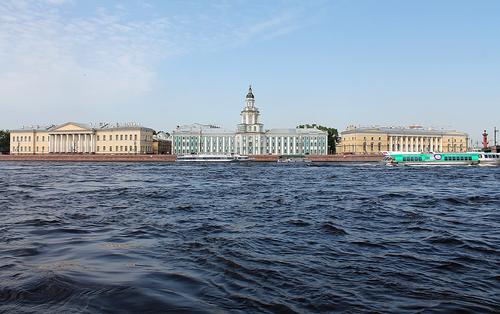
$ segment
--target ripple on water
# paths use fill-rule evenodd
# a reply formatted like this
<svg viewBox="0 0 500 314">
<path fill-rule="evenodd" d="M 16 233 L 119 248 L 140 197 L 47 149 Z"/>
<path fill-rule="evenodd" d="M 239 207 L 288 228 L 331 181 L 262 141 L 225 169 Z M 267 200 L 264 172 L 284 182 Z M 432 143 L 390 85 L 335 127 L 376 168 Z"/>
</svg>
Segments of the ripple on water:
<svg viewBox="0 0 500 314">
<path fill-rule="evenodd" d="M 332 164 L 288 165 L 263 164 L 199 165 L 128 163 L 0 163 L 0 181 L 6 188 L 0 190 L 0 312 L 175 313 L 261 312 L 268 313 L 343 312 L 387 312 L 404 313 L 427 312 L 498 312 L 500 241 L 500 168 L 464 167 L 390 169 L 376 165 L 336 165 Z"/>
</svg>

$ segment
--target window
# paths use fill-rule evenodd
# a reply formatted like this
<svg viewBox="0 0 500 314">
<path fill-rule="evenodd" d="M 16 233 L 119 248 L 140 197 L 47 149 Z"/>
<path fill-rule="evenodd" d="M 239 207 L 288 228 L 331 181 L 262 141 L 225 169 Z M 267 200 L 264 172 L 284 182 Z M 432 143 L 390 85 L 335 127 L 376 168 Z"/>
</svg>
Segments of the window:
<svg viewBox="0 0 500 314">
<path fill-rule="evenodd" d="M 124 150 L 127 151 L 127 146 L 124 146 Z"/>
<path fill-rule="evenodd" d="M 97 136 L 97 141 L 101 140 L 100 139 L 100 136 L 98 134 Z"/>
<path fill-rule="evenodd" d="M 103 135 L 103 141 L 106 141 L 106 135 Z"/>
<path fill-rule="evenodd" d="M 115 140 L 118 140 L 119 139 L 119 135 L 115 135 Z"/>
<path fill-rule="evenodd" d="M 106 151 L 106 146 L 103 146 L 103 151 Z"/>
<path fill-rule="evenodd" d="M 123 151 L 123 146 L 120 146 L 120 151 Z"/>
<path fill-rule="evenodd" d="M 114 151 L 118 152 L 119 151 L 119 147 L 118 146 L 114 147 L 117 149 Z"/>
<path fill-rule="evenodd" d="M 110 146 L 109 149 L 110 152 L 112 152 L 112 146 Z"/>
<path fill-rule="evenodd" d="M 134 140 L 137 140 L 137 134 L 134 135 Z"/>
<path fill-rule="evenodd" d="M 96 148 L 97 152 L 101 151 L 100 150 L 100 147 L 98 145 Z"/>
<path fill-rule="evenodd" d="M 39 136 L 36 136 L 36 141 L 39 141 Z"/>
<path fill-rule="evenodd" d="M 125 135 L 125 140 L 128 140 L 128 135 Z"/>
<path fill-rule="evenodd" d="M 43 135 L 42 137 L 42 141 L 45 141 L 45 137 Z"/>
<path fill-rule="evenodd" d="M 123 135 L 120 135 L 120 140 L 123 140 Z"/>
</svg>

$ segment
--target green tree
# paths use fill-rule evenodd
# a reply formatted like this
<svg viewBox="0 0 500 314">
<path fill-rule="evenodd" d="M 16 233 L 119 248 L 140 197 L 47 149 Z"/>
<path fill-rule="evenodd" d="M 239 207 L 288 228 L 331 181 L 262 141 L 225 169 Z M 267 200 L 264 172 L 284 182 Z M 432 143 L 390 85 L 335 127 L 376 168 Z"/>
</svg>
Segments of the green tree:
<svg viewBox="0 0 500 314">
<path fill-rule="evenodd" d="M 335 154 L 336 152 L 336 146 L 339 140 L 338 130 L 335 128 L 331 128 L 315 124 L 306 124 L 304 125 L 300 125 L 296 127 L 299 128 L 316 128 L 320 130 L 325 131 L 328 133 L 328 154 Z"/>
<path fill-rule="evenodd" d="M 7 130 L 0 130 L 0 154 L 8 153 L 10 149 L 10 132 Z"/>
</svg>

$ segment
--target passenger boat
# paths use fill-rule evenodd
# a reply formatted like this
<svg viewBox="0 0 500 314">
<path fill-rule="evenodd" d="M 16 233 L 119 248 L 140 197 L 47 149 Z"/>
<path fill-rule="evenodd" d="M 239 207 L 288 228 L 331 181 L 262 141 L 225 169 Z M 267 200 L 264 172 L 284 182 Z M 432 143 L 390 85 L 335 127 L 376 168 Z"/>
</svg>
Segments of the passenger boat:
<svg viewBox="0 0 500 314">
<path fill-rule="evenodd" d="M 235 154 L 220 155 L 198 154 L 189 154 L 187 155 L 181 155 L 176 157 L 176 161 L 181 162 L 238 162 L 249 161 L 249 157 Z"/>
<path fill-rule="evenodd" d="M 384 162 L 388 165 L 396 166 L 397 165 L 408 165 L 412 166 L 417 165 L 475 165 L 480 163 L 479 158 L 479 153 L 409 153 L 388 153 L 384 158 Z"/>
<path fill-rule="evenodd" d="M 480 165 L 500 165 L 500 153 L 492 153 L 480 152 L 476 154 L 478 154 L 479 158 Z"/>
</svg>

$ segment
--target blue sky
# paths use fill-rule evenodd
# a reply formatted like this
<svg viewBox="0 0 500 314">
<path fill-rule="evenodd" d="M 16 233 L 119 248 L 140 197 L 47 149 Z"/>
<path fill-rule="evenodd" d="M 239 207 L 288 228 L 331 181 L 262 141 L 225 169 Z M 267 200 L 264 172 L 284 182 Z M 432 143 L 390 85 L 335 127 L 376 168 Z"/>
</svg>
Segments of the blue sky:
<svg viewBox="0 0 500 314">
<path fill-rule="evenodd" d="M 71 122 L 138 122 L 156 129 L 171 130 L 177 125 L 196 122 L 217 124 L 229 129 L 236 128 L 248 85 L 252 84 L 265 128 L 292 127 L 301 123 L 318 123 L 343 130 L 347 125 L 403 125 L 414 124 L 463 130 L 477 140 L 482 130 L 500 126 L 500 1 L 386 1 L 380 0 L 340 1 L 252 1 L 234 0 L 194 1 L 145 1 L 5 0 L 0 3 L 0 104 L 0 128 L 16 128 L 23 125 Z"/>
</svg>

